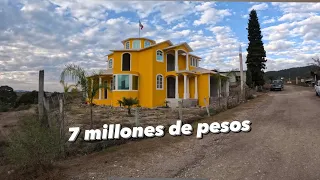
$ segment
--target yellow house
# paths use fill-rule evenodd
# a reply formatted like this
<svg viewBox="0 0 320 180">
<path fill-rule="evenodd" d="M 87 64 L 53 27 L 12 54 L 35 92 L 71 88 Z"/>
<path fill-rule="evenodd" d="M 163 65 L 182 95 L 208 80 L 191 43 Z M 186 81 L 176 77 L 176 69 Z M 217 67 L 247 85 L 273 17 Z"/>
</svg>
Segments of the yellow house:
<svg viewBox="0 0 320 180">
<path fill-rule="evenodd" d="M 221 81 L 228 82 L 225 78 L 216 78 L 219 73 L 199 67 L 199 62 L 202 58 L 190 53 L 193 51 L 187 43 L 174 44 L 169 40 L 157 43 L 153 40 L 145 38 L 129 38 L 122 41 L 123 49 L 109 50 L 113 53 L 107 54 L 107 66 L 105 72 L 98 77 L 91 77 L 93 82 L 107 85 L 112 89 L 100 89 L 98 95 L 94 98 L 94 103 L 98 105 L 104 105 L 119 106 L 118 101 L 125 97 L 129 97 L 138 98 L 141 106 L 149 108 L 163 106 L 165 101 L 169 101 L 169 106 L 173 107 L 177 106 L 179 100 L 183 100 L 184 106 L 189 106 L 196 105 L 205 106 L 204 98 L 212 97 L 219 94 L 224 91 L 228 94 L 229 85 L 225 83 L 225 88 L 221 90 Z"/>
</svg>

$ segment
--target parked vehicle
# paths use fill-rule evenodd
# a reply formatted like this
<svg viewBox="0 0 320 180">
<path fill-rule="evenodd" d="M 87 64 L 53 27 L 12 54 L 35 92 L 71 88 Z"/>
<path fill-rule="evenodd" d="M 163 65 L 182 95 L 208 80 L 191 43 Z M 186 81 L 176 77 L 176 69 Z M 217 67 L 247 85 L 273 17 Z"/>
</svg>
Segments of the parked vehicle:
<svg viewBox="0 0 320 180">
<path fill-rule="evenodd" d="M 315 82 L 315 86 L 313 87 L 315 87 L 316 95 L 319 96 L 320 96 L 320 80 L 318 80 L 316 84 Z"/>
<path fill-rule="evenodd" d="M 271 84 L 270 90 L 273 91 L 274 90 L 278 90 L 282 91 L 284 87 L 283 85 L 283 81 L 281 80 L 273 80 Z"/>
</svg>

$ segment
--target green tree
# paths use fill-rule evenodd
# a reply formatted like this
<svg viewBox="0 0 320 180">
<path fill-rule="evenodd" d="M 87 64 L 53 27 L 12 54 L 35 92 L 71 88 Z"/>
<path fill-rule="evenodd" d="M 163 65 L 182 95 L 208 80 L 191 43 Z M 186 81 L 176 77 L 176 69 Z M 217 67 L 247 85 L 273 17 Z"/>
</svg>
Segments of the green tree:
<svg viewBox="0 0 320 180">
<path fill-rule="evenodd" d="M 251 77 L 252 81 L 253 82 L 249 81 L 246 83 L 250 86 L 248 87 L 260 86 L 264 85 L 265 82 L 264 77 L 264 70 L 266 67 L 265 62 L 266 64 L 266 51 L 264 50 L 264 46 L 262 41 L 262 37 L 259 23 L 256 11 L 252 10 L 250 13 L 249 17 L 248 28 L 247 27 L 248 33 L 248 38 L 249 42 L 247 50 L 248 53 L 246 62 L 247 66 L 247 73 L 251 73 L 248 75 Z"/>
<path fill-rule="evenodd" d="M 16 102 L 17 96 L 17 95 L 11 87 L 7 86 L 1 86 L 0 89 L 0 111 L 7 111 L 9 108 L 14 106 Z"/>
<path fill-rule="evenodd" d="M 101 75 L 102 71 L 98 73 L 94 72 L 90 75 L 82 68 L 80 66 L 73 64 L 69 64 L 64 68 L 60 76 L 60 82 L 64 82 L 67 77 L 71 78 L 77 84 L 74 86 L 80 87 L 83 93 L 83 96 L 85 101 L 87 100 L 90 106 L 90 126 L 92 129 L 93 125 L 93 102 L 94 98 L 97 94 L 98 93 L 100 88 L 110 89 L 105 85 L 99 85 L 99 83 L 92 83 L 91 79 L 95 82 L 97 78 Z"/>
<path fill-rule="evenodd" d="M 16 105 L 18 106 L 22 104 L 26 105 L 31 104 L 37 104 L 38 102 L 38 93 L 37 91 L 33 91 L 31 92 L 27 92 L 22 95 L 18 100 Z"/>
<path fill-rule="evenodd" d="M 122 101 L 121 101 L 122 103 L 121 104 L 125 107 L 127 107 L 128 111 L 128 115 L 131 115 L 131 110 L 132 106 L 137 105 L 139 104 L 139 100 L 136 98 L 128 97 L 130 98 L 123 97 Z"/>
</svg>

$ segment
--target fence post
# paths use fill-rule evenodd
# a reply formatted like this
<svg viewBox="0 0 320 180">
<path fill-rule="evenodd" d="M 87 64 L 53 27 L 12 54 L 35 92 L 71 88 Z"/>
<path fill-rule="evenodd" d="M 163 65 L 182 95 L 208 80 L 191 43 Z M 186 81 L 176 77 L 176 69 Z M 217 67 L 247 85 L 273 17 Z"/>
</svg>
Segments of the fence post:
<svg viewBox="0 0 320 180">
<path fill-rule="evenodd" d="M 59 99 L 59 105 L 60 121 L 60 145 L 61 145 L 60 149 L 63 156 L 64 156 L 64 138 L 65 140 L 64 133 L 64 103 L 63 99 Z"/>
<path fill-rule="evenodd" d="M 209 106 L 206 100 L 206 98 L 204 98 L 204 101 L 206 108 L 208 116 L 209 117 L 210 117 L 210 113 L 209 109 L 208 105 Z M 210 99 L 209 98 L 209 100 L 210 100 Z"/>
<path fill-rule="evenodd" d="M 48 123 L 45 117 L 44 99 L 44 70 L 40 70 L 39 73 L 39 82 L 38 99 L 38 107 L 39 117 L 39 121 L 40 121 L 42 126 L 48 127 Z"/>
<path fill-rule="evenodd" d="M 139 111 L 138 113 L 139 109 L 137 106 L 135 109 L 135 123 L 136 127 L 140 126 L 139 117 Z"/>
<path fill-rule="evenodd" d="M 179 120 L 183 121 L 181 120 L 183 120 L 182 107 L 182 101 L 178 101 L 179 113 Z"/>
</svg>

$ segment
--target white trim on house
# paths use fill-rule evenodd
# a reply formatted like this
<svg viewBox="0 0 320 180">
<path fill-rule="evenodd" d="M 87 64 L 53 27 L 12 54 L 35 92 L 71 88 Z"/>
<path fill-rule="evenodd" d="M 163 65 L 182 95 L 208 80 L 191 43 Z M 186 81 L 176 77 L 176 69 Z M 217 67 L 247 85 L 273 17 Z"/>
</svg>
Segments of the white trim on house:
<svg viewBox="0 0 320 180">
<path fill-rule="evenodd" d="M 110 58 L 108 61 L 108 69 L 112 69 L 113 69 L 113 63 L 114 65 L 113 58 Z M 110 67 L 110 59 L 112 63 L 111 66 L 112 64 L 111 68 Z"/>
<path fill-rule="evenodd" d="M 130 48 L 130 41 L 129 41 L 125 42 L 125 49 L 131 49 Z M 126 44 L 127 46 L 127 42 L 129 44 L 128 48 L 127 48 Z"/>
<path fill-rule="evenodd" d="M 163 90 L 164 88 L 164 76 L 161 74 L 157 74 L 156 77 L 156 90 Z M 158 86 L 158 76 L 161 76 L 161 86 L 159 89 Z"/>
<path fill-rule="evenodd" d="M 115 83 L 115 89 L 114 87 L 113 91 L 138 91 L 140 86 L 139 85 L 140 80 L 139 76 L 135 74 L 114 74 L 114 78 L 113 76 Z M 121 75 L 119 76 L 124 75 L 128 75 L 129 77 L 129 89 L 118 89 L 118 76 Z M 138 86 L 137 90 L 133 90 L 132 83 L 133 81 L 132 80 L 133 78 L 131 77 L 136 76 L 138 77 Z"/>
<path fill-rule="evenodd" d="M 156 52 L 156 61 L 159 62 L 164 62 L 164 53 L 161 49 L 157 49 Z M 157 57 L 158 55 L 157 54 L 159 50 L 162 54 L 162 60 L 158 60 Z"/>
</svg>

